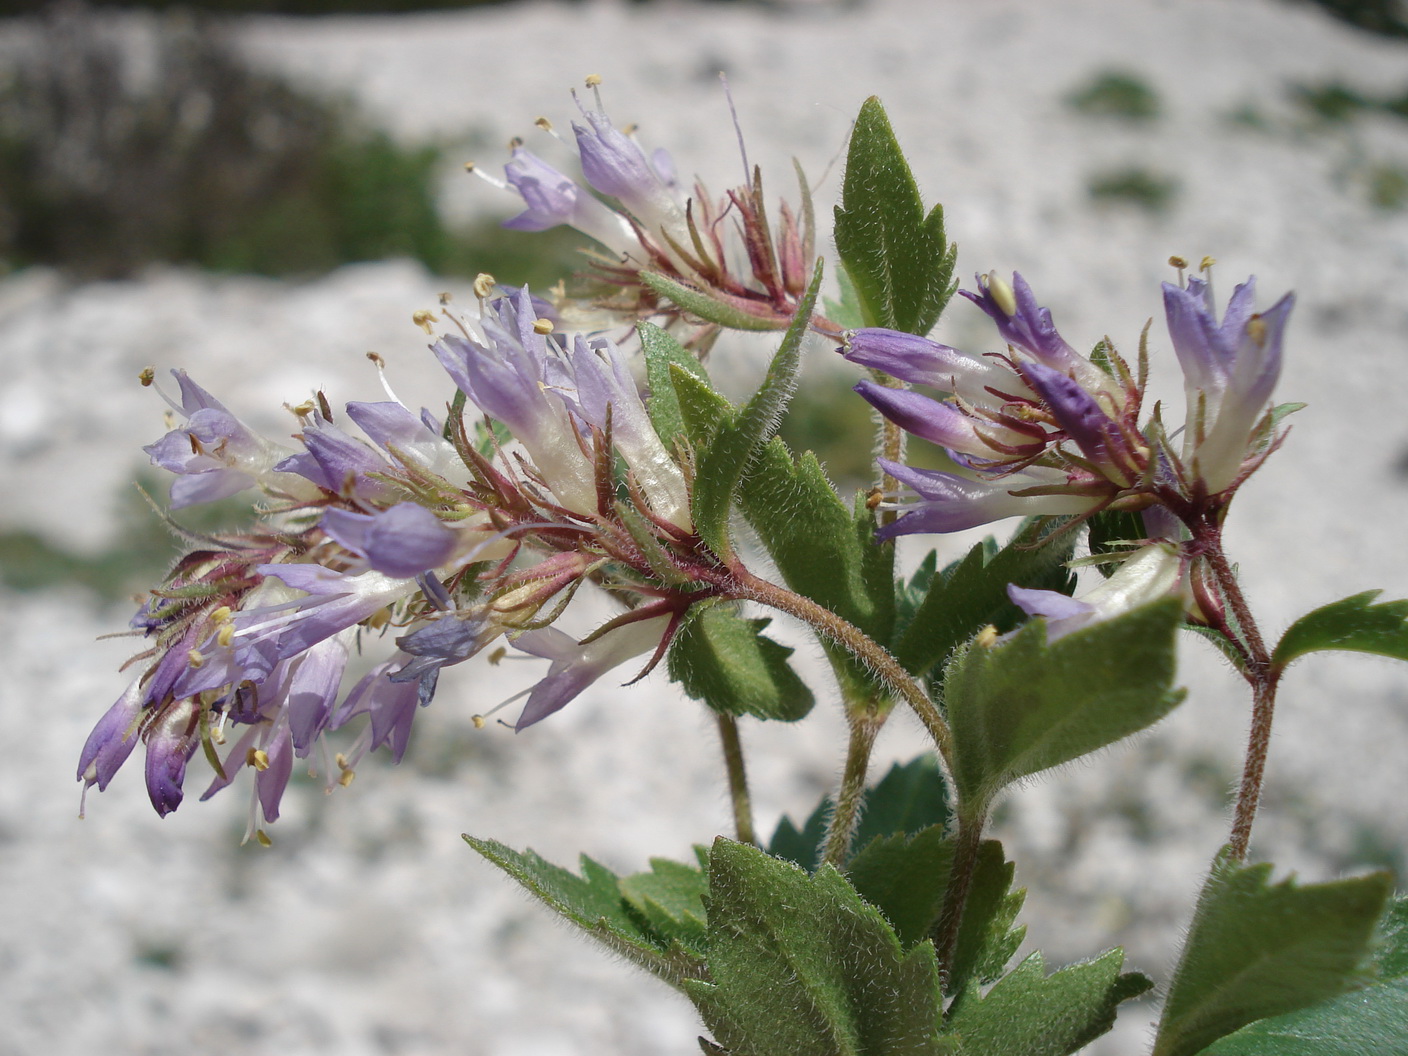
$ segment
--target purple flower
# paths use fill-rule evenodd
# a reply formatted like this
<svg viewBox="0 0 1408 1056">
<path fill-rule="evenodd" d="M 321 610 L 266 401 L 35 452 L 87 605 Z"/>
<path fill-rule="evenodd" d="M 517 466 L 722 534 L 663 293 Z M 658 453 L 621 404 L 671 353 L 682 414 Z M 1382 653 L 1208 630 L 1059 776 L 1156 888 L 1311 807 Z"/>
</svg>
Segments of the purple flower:
<svg viewBox="0 0 1408 1056">
<path fill-rule="evenodd" d="M 395 639 L 399 649 L 413 657 L 399 669 L 387 675 L 391 682 L 418 682 L 418 702 L 423 706 L 433 698 L 441 668 L 465 661 L 475 655 L 500 633 L 499 626 L 490 622 L 481 610 L 468 617 L 447 616 L 425 625 L 410 634 Z"/>
<path fill-rule="evenodd" d="M 153 719 L 146 732 L 145 776 L 149 797 L 159 815 L 165 816 L 178 808 L 183 798 L 182 786 L 187 764 L 199 743 L 199 709 L 192 700 L 182 700 L 166 707 Z"/>
<path fill-rule="evenodd" d="M 524 200 L 525 210 L 501 225 L 507 228 L 526 231 L 541 231 L 565 224 L 571 226 L 616 252 L 620 252 L 632 243 L 634 237 L 628 223 L 570 178 L 521 146 L 513 148 L 510 160 L 505 166 L 506 181 Z"/>
<path fill-rule="evenodd" d="M 135 747 L 139 739 L 139 726 L 144 704 L 144 696 L 140 679 L 133 681 L 122 695 L 101 718 L 85 742 L 78 766 L 78 779 L 84 783 L 84 792 L 95 783 L 103 791 Z"/>
<path fill-rule="evenodd" d="M 597 97 L 595 107 L 589 108 L 576 100 L 587 125 L 573 123 L 583 174 L 594 189 L 617 200 L 651 230 L 680 223 L 682 213 L 673 191 L 674 168 L 671 162 L 662 175 L 633 140 L 615 128 Z"/>
<path fill-rule="evenodd" d="M 1160 542 L 1144 546 L 1132 552 L 1114 573 L 1078 598 L 1051 591 L 1022 588 L 1014 584 L 1008 585 L 1008 594 L 1012 601 L 1030 616 L 1041 617 L 1047 621 L 1047 639 L 1052 641 L 1094 623 L 1110 619 L 1162 598 L 1179 595 L 1187 588 L 1183 573 L 1184 562 L 1177 547 Z"/>
<path fill-rule="evenodd" d="M 306 450 L 290 456 L 274 467 L 276 471 L 300 475 L 326 491 L 339 496 L 372 499 L 382 498 L 389 494 L 388 486 L 371 478 L 371 474 L 386 473 L 391 467 L 385 458 L 363 443 L 320 416 L 314 416 L 304 425 L 301 435 Z"/>
<path fill-rule="evenodd" d="M 626 661 L 658 648 L 672 621 L 668 615 L 618 625 L 597 637 L 580 642 L 553 627 L 522 633 L 512 643 L 520 650 L 552 661 L 548 674 L 533 688 L 515 727 L 520 731 L 558 711 L 607 672 Z"/>
<path fill-rule="evenodd" d="M 1169 332 L 1184 375 L 1188 411 L 1183 456 L 1194 478 L 1201 481 L 1209 494 L 1217 494 L 1236 482 L 1249 458 L 1253 457 L 1252 442 L 1280 375 L 1284 331 L 1294 304 L 1294 294 L 1287 294 L 1265 313 L 1252 315 L 1255 287 L 1254 277 L 1235 288 L 1221 323 L 1217 319 L 1209 282 L 1191 277 L 1186 288 L 1164 283 L 1164 298 Z"/>
<path fill-rule="evenodd" d="M 412 578 L 446 563 L 456 548 L 456 534 L 430 511 L 414 503 L 400 503 L 389 508 L 365 514 L 334 508 L 326 510 L 321 523 L 323 529 L 342 546 L 363 556 L 370 568 L 393 578 Z"/>
<path fill-rule="evenodd" d="M 902 514 L 894 523 L 877 529 L 877 538 L 884 541 L 905 534 L 955 532 L 1012 516 L 1079 514 L 1091 509 L 1092 501 L 1087 495 L 1052 493 L 1065 482 L 1065 476 L 1049 471 L 1030 470 L 1011 474 L 994 483 L 950 473 L 921 469 L 881 459 L 879 464 L 883 470 L 916 492 L 920 500 L 898 504 Z"/>
</svg>

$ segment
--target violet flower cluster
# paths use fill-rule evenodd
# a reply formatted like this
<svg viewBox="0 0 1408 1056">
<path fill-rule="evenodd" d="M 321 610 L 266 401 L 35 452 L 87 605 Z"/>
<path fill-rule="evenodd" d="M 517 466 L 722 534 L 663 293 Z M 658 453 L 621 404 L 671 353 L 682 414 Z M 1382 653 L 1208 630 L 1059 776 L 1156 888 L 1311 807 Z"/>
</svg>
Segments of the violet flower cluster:
<svg viewBox="0 0 1408 1056">
<path fill-rule="evenodd" d="M 815 239 L 809 190 L 803 179 L 800 215 L 782 200 L 776 225 L 768 221 L 760 170 L 744 164 L 746 182 L 716 199 L 697 181 L 691 194 L 684 191 L 670 154 L 661 148 L 647 154 L 631 133 L 617 128 L 602 106 L 598 77 L 586 81 L 593 94 L 590 106 L 575 96 L 582 120 L 571 122 L 572 142 L 566 143 L 546 118 L 538 118 L 537 127 L 562 141 L 575 155 L 580 177 L 566 174 L 514 139 L 502 183 L 471 163 L 469 170 L 521 198 L 524 209 L 503 225 L 514 230 L 541 231 L 566 224 L 591 238 L 606 251 L 593 259 L 591 297 L 562 298 L 562 306 L 594 329 L 651 318 L 670 326 L 686 319 L 686 312 L 660 290 L 696 295 L 687 317 L 694 328 L 685 343 L 705 352 L 719 333 L 716 318 L 727 318 L 732 326 L 756 330 L 784 330 L 790 322 L 812 271 Z"/>
<path fill-rule="evenodd" d="M 499 640 L 552 664 L 531 690 L 515 725 L 521 730 L 556 712 L 608 670 L 643 655 L 646 670 L 660 658 L 688 607 L 717 593 L 704 582 L 718 563 L 692 532 L 685 472 L 657 436 L 623 356 L 609 340 L 560 333 L 547 306 L 524 291 L 497 290 L 485 279 L 476 320 L 445 311 L 454 328 L 431 347 L 450 380 L 484 418 L 476 425 L 456 406 L 445 421 L 395 402 L 351 403 L 336 417 L 321 394 L 297 408 L 296 448 L 258 436 L 183 372 L 175 372 L 180 397 L 168 400 L 183 422 L 146 449 L 154 463 L 176 474 L 171 497 L 175 510 L 257 487 L 269 503 L 256 532 L 202 539 L 140 607 L 130 626 L 149 641 L 131 685 L 97 724 L 82 751 L 77 774 L 86 787 L 104 789 L 140 742 L 145 746 L 146 785 L 153 805 L 164 816 L 182 803 L 189 760 L 202 748 L 213 772 L 205 797 L 230 784 L 243 767 L 255 771 L 249 831 L 264 841 L 297 760 L 344 785 L 365 753 L 385 746 L 399 762 L 418 709 L 430 703 L 442 668 L 468 660 Z M 551 626 L 582 583 L 605 585 L 624 605 L 622 612 L 580 642 Z M 392 638 L 391 655 L 354 676 L 352 659 L 376 638 Z M 329 736 L 357 719 L 362 729 L 344 748 L 332 750 Z M 679 571 L 661 583 L 662 561 Z"/>
<path fill-rule="evenodd" d="M 1255 279 L 1236 287 L 1220 320 L 1212 295 L 1209 260 L 1198 275 L 1163 287 L 1168 333 L 1183 373 L 1187 409 L 1182 424 L 1170 430 L 1157 411 L 1141 424 L 1147 378 L 1146 345 L 1142 342 L 1137 372 L 1106 342 L 1087 359 L 1070 346 L 1019 274 L 1010 285 L 994 273 L 978 277 L 976 289 L 961 292 L 992 319 L 1007 347 L 1005 352 L 974 356 L 923 337 L 877 328 L 848 331 L 841 352 L 849 360 L 908 384 L 900 388 L 865 379 L 854 388 L 887 419 L 911 434 L 942 447 L 955 468 L 941 472 L 880 459 L 881 468 L 917 496 L 894 504 L 900 516 L 877 531 L 880 538 L 959 531 L 1011 516 L 1064 516 L 1081 521 L 1104 510 L 1139 513 L 1146 535 L 1128 542 L 1111 577 L 1083 599 L 1013 586 L 1012 598 L 1030 614 L 1045 616 L 1053 636 L 1167 594 L 1185 593 L 1194 620 L 1222 606 L 1198 557 L 1209 548 L 1234 493 L 1280 442 L 1270 398 L 1280 373 L 1283 335 L 1295 298 L 1288 293 L 1262 314 L 1254 313 Z M 909 383 L 939 391 L 939 399 L 910 389 Z"/>
</svg>

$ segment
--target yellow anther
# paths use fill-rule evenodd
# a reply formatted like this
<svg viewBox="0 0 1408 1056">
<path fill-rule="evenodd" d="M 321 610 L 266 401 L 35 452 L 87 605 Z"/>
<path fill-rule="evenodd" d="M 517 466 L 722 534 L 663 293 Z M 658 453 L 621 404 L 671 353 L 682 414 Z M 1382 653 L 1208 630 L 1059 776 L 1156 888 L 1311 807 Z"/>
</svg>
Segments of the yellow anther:
<svg viewBox="0 0 1408 1056">
<path fill-rule="evenodd" d="M 468 161 L 464 163 L 464 170 L 468 173 L 473 173 L 476 168 L 476 163 L 472 161 Z"/>
<path fill-rule="evenodd" d="M 211 620 L 217 624 L 221 624 L 227 622 L 232 617 L 232 611 L 230 607 L 226 605 L 222 605 L 211 612 L 210 616 Z"/>
<path fill-rule="evenodd" d="M 431 310 L 421 309 L 414 312 L 412 318 L 413 323 L 429 334 L 433 334 L 434 330 L 433 322 L 435 315 Z"/>
<path fill-rule="evenodd" d="M 452 294 L 449 292 L 442 292 L 437 296 L 441 307 L 449 305 L 452 299 Z"/>
<path fill-rule="evenodd" d="M 1216 263 L 1215 258 L 1208 256 L 1204 256 L 1199 264 L 1200 271 L 1206 271 L 1211 269 Z"/>
<path fill-rule="evenodd" d="M 148 387 L 153 384 L 155 375 L 154 368 L 149 366 L 143 368 L 139 374 L 139 382 L 144 387 Z"/>
<path fill-rule="evenodd" d="M 540 129 L 549 133 L 553 131 L 553 127 L 548 118 L 544 116 L 540 116 L 534 120 L 535 126 Z"/>
<path fill-rule="evenodd" d="M 476 297 L 482 300 L 487 299 L 496 283 L 496 281 L 492 275 L 488 273 L 479 273 L 474 280 L 473 287 Z"/>
<path fill-rule="evenodd" d="M 338 779 L 338 784 L 345 788 L 350 786 L 353 782 L 355 778 L 355 771 L 349 767 L 343 770 Z"/>
<path fill-rule="evenodd" d="M 1259 345 L 1264 344 L 1266 339 L 1267 329 L 1267 325 L 1261 315 L 1255 315 L 1251 317 L 1246 325 L 1246 334 Z"/>
<path fill-rule="evenodd" d="M 379 369 L 385 369 L 385 360 L 380 354 L 374 351 L 369 351 L 365 353 L 367 359 L 373 363 Z"/>
<path fill-rule="evenodd" d="M 296 416 L 300 418 L 306 417 L 314 411 L 316 406 L 315 402 L 310 399 L 296 405 L 288 406 L 288 409 Z"/>
<path fill-rule="evenodd" d="M 190 667 L 194 669 L 199 669 L 204 663 L 204 655 L 197 649 L 193 648 L 188 651 L 188 662 Z"/>
<path fill-rule="evenodd" d="M 210 733 L 210 738 L 213 743 L 217 745 L 223 745 L 226 740 L 223 728 L 218 725 L 211 728 Z"/>
<path fill-rule="evenodd" d="M 254 836 L 256 841 L 262 846 L 266 848 L 271 847 L 273 841 L 264 830 L 260 829 L 255 831 Z"/>
<path fill-rule="evenodd" d="M 256 748 L 250 748 L 247 753 L 246 758 L 246 764 L 261 772 L 267 770 L 270 764 L 267 753 L 264 750 Z"/>
<path fill-rule="evenodd" d="M 496 667 L 505 657 L 508 654 L 505 646 L 499 646 L 489 653 L 487 657 L 487 662 Z"/>
<path fill-rule="evenodd" d="M 589 74 L 585 79 L 585 85 L 590 88 L 598 87 L 602 82 L 601 76 L 596 74 Z"/>
<path fill-rule="evenodd" d="M 986 286 L 998 306 L 1003 313 L 1010 317 L 1015 315 L 1017 311 L 1017 306 L 1014 293 L 1010 285 L 998 275 L 996 271 L 991 271 L 986 277 Z"/>
<path fill-rule="evenodd" d="M 552 321 L 546 318 L 537 318 L 533 324 L 533 329 L 534 333 L 541 335 L 551 334 L 554 330 L 554 325 Z"/>
<path fill-rule="evenodd" d="M 235 625 L 231 622 L 225 622 L 219 626 L 216 636 L 217 643 L 222 647 L 228 647 L 231 643 L 236 631 Z"/>
<path fill-rule="evenodd" d="M 999 635 L 996 627 L 990 624 L 985 627 L 980 631 L 975 640 L 975 645 L 984 648 L 990 648 L 996 644 Z"/>
<path fill-rule="evenodd" d="M 477 714 L 471 717 L 471 721 L 476 729 L 482 729 L 485 727 L 486 723 L 484 716 Z"/>
<path fill-rule="evenodd" d="M 1168 264 L 1172 267 L 1181 270 L 1187 269 L 1188 265 L 1186 258 L 1176 255 L 1168 257 Z"/>
</svg>

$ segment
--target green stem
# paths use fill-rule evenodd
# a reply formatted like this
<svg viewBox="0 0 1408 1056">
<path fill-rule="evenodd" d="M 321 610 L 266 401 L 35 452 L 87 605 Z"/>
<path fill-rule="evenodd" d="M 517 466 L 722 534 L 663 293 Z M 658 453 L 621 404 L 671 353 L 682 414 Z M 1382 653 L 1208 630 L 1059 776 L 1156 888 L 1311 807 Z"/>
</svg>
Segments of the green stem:
<svg viewBox="0 0 1408 1056">
<path fill-rule="evenodd" d="M 810 599 L 755 576 L 739 564 L 730 569 L 734 596 L 758 602 L 798 618 L 821 634 L 845 648 L 899 695 L 914 711 L 929 733 L 943 762 L 951 770 L 951 732 L 947 723 L 920 683 L 882 646 L 852 624 Z"/>
<path fill-rule="evenodd" d="M 888 715 L 888 710 L 869 705 L 849 708 L 847 715 L 850 733 L 846 761 L 824 843 L 822 861 L 842 870 L 849 857 L 854 835 L 860 820 L 871 753 L 878 734 Z"/>
<path fill-rule="evenodd" d="M 904 429 L 875 410 L 874 415 L 877 425 L 877 450 L 882 457 L 891 462 L 902 463 L 905 455 L 907 436 Z M 888 473 L 881 473 L 877 486 L 882 497 L 894 496 L 898 491 L 899 481 Z M 873 369 L 869 372 L 875 382 L 887 387 L 904 389 L 908 387 L 905 383 L 877 369 Z M 898 510 L 884 509 L 878 514 L 877 523 L 882 526 L 893 523 L 898 518 Z"/>
<path fill-rule="evenodd" d="M 964 913 L 973 882 L 986 819 L 985 812 L 971 816 L 960 811 L 954 841 L 954 855 L 941 913 L 931 936 L 935 945 L 942 986 L 948 992 L 953 964 Z"/>
<path fill-rule="evenodd" d="M 753 821 L 750 795 L 746 773 L 744 756 L 736 718 L 731 715 L 719 713 L 716 717 L 722 746 L 734 818 L 737 842 L 756 845 L 757 841 Z"/>
</svg>

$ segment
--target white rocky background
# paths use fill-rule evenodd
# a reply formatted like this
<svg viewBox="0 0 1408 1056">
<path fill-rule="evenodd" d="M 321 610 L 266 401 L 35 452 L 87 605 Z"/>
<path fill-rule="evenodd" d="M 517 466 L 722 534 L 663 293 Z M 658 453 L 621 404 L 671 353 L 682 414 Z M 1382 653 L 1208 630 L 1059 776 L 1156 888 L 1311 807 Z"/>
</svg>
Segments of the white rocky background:
<svg viewBox="0 0 1408 1056">
<path fill-rule="evenodd" d="M 1408 124 L 1383 117 L 1317 132 L 1287 103 L 1287 85 L 1341 79 L 1369 92 L 1408 87 L 1408 50 L 1272 0 L 878 0 L 762 6 L 532 2 L 416 18 L 256 19 L 238 31 L 252 58 L 312 86 L 351 95 L 398 136 L 472 143 L 483 165 L 538 115 L 570 117 L 569 88 L 600 73 L 611 112 L 717 189 L 739 173 L 734 133 L 714 74 L 727 70 L 752 155 L 786 191 L 793 154 L 817 177 L 835 157 L 862 99 L 881 95 L 927 196 L 945 201 L 963 272 L 1021 269 L 1077 346 L 1107 335 L 1132 350 L 1174 253 L 1215 256 L 1221 292 L 1255 271 L 1266 303 L 1289 287 L 1299 294 L 1279 398 L 1307 402 L 1285 447 L 1239 499 L 1230 544 L 1254 603 L 1273 633 L 1306 609 L 1372 586 L 1408 597 L 1405 387 L 1408 383 L 1408 213 L 1373 209 L 1362 186 L 1367 164 L 1408 164 Z M 641 868 L 650 854 L 682 857 L 729 826 L 710 722 L 658 677 L 628 690 L 605 684 L 523 736 L 468 720 L 532 677 L 527 664 L 448 675 L 401 768 L 365 765 L 351 789 L 326 798 L 312 781 L 291 791 L 271 849 L 239 845 L 245 803 L 237 790 L 158 820 L 146 802 L 136 758 L 80 824 L 73 768 L 87 730 L 120 691 L 129 641 L 94 639 L 124 626 L 127 614 L 76 592 L 0 596 L 0 999 L 0 1053 L 407 1054 L 522 1056 L 690 1053 L 698 1028 L 687 1004 L 552 921 L 459 841 L 466 830 L 571 863 L 579 849 L 621 871 Z M 93 552 L 113 540 L 118 499 L 162 425 L 160 403 L 134 380 L 143 365 L 184 366 L 252 424 L 287 433 L 282 405 L 323 386 L 336 402 L 378 393 L 363 352 L 381 352 L 405 401 L 440 406 L 446 395 L 409 317 L 447 285 L 406 262 L 348 267 L 315 282 L 285 283 L 157 268 L 138 281 L 74 286 L 40 270 L 0 279 L 0 527 L 34 529 Z M 1247 707 L 1235 681 L 1192 639 L 1183 659 L 1190 700 L 1140 741 L 1042 779 L 1012 797 L 998 828 L 1029 895 L 1030 941 L 1057 963 L 1124 943 L 1134 964 L 1164 979 L 1202 873 L 1225 834 L 1225 793 L 1238 768 Z M 1408 671 L 1389 662 L 1335 656 L 1308 660 L 1286 680 L 1255 853 L 1312 880 L 1401 855 L 1408 842 Z M 827 697 L 798 729 L 748 729 L 761 828 L 807 813 L 840 765 L 839 725 Z M 1076 88 L 1112 68 L 1134 71 L 1159 92 L 1164 115 L 1138 128 L 1079 115 L 1063 101 Z M 1176 178 L 1179 194 L 1164 214 L 1091 202 L 1091 175 L 1133 164 Z M 507 214 L 509 203 L 462 175 L 445 192 L 456 215 Z M 1154 1006 L 1141 1005 L 1091 1052 L 1141 1052 Z M 955 306 L 943 332 L 970 347 L 992 342 L 972 311 Z M 881 763 L 919 750 L 915 725 L 898 717 L 881 742 Z M 824 216 L 838 184 L 835 166 L 819 192 Z"/>
</svg>

